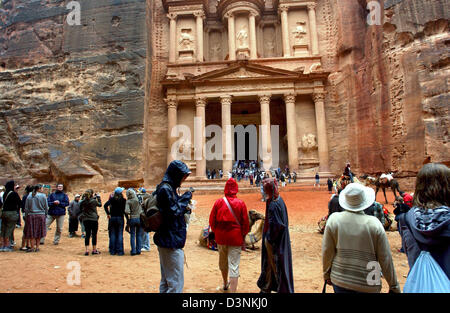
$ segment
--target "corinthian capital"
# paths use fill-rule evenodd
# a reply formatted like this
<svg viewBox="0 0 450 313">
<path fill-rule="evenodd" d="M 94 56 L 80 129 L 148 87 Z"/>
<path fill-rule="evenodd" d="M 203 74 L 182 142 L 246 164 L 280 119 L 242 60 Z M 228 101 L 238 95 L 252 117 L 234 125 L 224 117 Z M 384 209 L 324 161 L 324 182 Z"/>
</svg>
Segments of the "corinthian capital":
<svg viewBox="0 0 450 313">
<path fill-rule="evenodd" d="M 227 95 L 225 96 L 221 96 L 220 99 L 222 105 L 231 105 L 232 101 L 232 100 L 231 96 Z"/>
<path fill-rule="evenodd" d="M 269 94 L 260 94 L 262 95 L 258 95 L 260 103 L 269 103 L 271 98 L 271 95 Z"/>
<path fill-rule="evenodd" d="M 284 5 L 280 5 L 278 9 L 278 10 L 280 13 L 283 12 L 287 12 L 289 8 L 288 6 Z"/>
<path fill-rule="evenodd" d="M 296 94 L 292 93 L 288 93 L 290 94 L 285 94 L 284 97 L 285 103 L 295 103 L 296 98 Z"/>
<path fill-rule="evenodd" d="M 203 97 L 198 97 L 194 100 L 196 100 L 196 107 L 205 107 L 207 103 L 207 99 Z"/>
<path fill-rule="evenodd" d="M 167 105 L 168 109 L 177 109 L 178 103 L 177 99 L 174 97 L 169 97 L 165 99 L 164 100 Z"/>
<path fill-rule="evenodd" d="M 197 11 L 192 14 L 196 17 L 199 17 L 203 19 L 205 18 L 205 15 L 203 11 Z"/>
<path fill-rule="evenodd" d="M 316 6 L 316 3 L 310 3 L 308 4 L 307 5 L 307 9 L 310 10 L 315 10 Z"/>
<path fill-rule="evenodd" d="M 315 103 L 319 102 L 323 102 L 325 98 L 325 94 L 323 93 L 314 93 L 312 96 Z"/>
</svg>

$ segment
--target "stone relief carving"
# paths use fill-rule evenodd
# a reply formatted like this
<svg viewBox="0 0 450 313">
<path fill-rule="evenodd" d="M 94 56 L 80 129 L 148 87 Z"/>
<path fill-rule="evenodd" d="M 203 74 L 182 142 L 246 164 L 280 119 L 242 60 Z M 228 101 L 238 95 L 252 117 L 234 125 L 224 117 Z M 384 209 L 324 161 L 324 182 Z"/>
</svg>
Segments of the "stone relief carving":
<svg viewBox="0 0 450 313">
<path fill-rule="evenodd" d="M 181 29 L 181 33 L 179 42 L 180 48 L 180 50 L 192 50 L 191 44 L 194 42 L 193 38 L 190 33 L 192 32 L 192 29 L 188 28 L 184 29 Z"/>
<path fill-rule="evenodd" d="M 297 25 L 292 32 L 294 35 L 295 40 L 295 44 L 301 44 L 307 33 L 306 28 L 306 22 L 302 21 L 301 22 L 297 22 Z"/>
<path fill-rule="evenodd" d="M 315 135 L 310 133 L 311 134 L 306 134 L 302 137 L 301 146 L 302 150 L 306 152 L 314 150 L 317 148 L 316 136 Z"/>
<path fill-rule="evenodd" d="M 237 33 L 236 38 L 237 39 L 239 43 L 239 47 L 237 48 L 247 48 L 248 46 L 247 40 L 248 36 L 248 34 L 246 28 L 244 27 Z"/>
</svg>

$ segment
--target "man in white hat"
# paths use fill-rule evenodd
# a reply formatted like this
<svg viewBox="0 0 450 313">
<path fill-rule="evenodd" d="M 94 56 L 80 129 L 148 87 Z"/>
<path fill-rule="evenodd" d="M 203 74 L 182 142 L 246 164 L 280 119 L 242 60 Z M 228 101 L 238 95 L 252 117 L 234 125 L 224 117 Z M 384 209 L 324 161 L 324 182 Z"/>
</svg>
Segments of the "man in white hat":
<svg viewBox="0 0 450 313">
<path fill-rule="evenodd" d="M 390 292 L 401 293 L 397 279 L 390 250 L 390 246 L 383 226 L 379 220 L 373 216 L 365 215 L 363 211 L 375 202 L 375 193 L 373 189 L 358 183 L 351 183 L 339 194 L 339 204 L 345 211 L 332 214 L 327 221 L 323 239 L 322 249 L 323 272 L 326 283 L 333 286 L 335 293 L 352 293 L 356 292 L 377 293 L 381 292 L 381 275 L 385 278 L 389 285 Z"/>
</svg>

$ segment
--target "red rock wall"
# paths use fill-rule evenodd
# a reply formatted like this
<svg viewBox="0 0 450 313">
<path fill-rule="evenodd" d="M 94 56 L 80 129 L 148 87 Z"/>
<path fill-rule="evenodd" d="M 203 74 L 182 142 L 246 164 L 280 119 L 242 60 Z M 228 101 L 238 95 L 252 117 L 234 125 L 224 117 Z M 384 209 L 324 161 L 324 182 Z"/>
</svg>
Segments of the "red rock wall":
<svg viewBox="0 0 450 313">
<path fill-rule="evenodd" d="M 388 171 L 394 171 L 397 177 L 414 177 L 424 161 L 449 162 L 449 105 L 448 96 L 449 42 L 447 1 L 420 1 L 412 0 L 380 1 L 383 10 L 381 24 L 369 26 L 366 22 L 366 1 L 342 0 L 323 1 L 319 7 L 331 7 L 334 17 L 334 25 L 328 28 L 333 29 L 338 41 L 335 48 L 335 62 L 325 62 L 325 67 L 332 72 L 329 79 L 327 109 L 327 116 L 332 170 L 338 173 L 343 171 L 344 162 L 349 161 L 358 174 L 366 173 L 375 174 Z M 324 25 L 321 25 L 321 46 L 330 46 L 324 30 Z M 404 180 L 405 188 L 412 186 L 413 180 Z M 328 55 L 324 60 L 333 60 Z"/>
<path fill-rule="evenodd" d="M 68 1 L 43 1 L 3 0 L 0 14 L 0 183 L 10 178 L 25 182 L 64 182 L 68 188 L 105 187 L 109 184 L 116 185 L 118 181 L 131 181 L 142 180 L 145 64 L 147 46 L 145 0 L 125 0 L 121 1 L 105 0 L 81 0 L 81 26 L 71 26 L 66 23 Z"/>
</svg>

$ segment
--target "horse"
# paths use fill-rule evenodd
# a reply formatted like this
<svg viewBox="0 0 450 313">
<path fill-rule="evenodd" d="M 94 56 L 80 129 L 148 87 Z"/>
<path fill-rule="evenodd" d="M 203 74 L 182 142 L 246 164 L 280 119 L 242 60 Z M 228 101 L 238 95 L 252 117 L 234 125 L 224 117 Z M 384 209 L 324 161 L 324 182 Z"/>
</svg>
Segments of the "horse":
<svg viewBox="0 0 450 313">
<path fill-rule="evenodd" d="M 360 176 L 366 181 L 367 185 L 372 185 L 376 187 L 375 196 L 375 198 L 380 188 L 382 189 L 385 199 L 386 204 L 388 204 L 388 200 L 387 199 L 385 190 L 389 188 L 391 188 L 392 191 L 394 195 L 394 198 L 397 198 L 397 194 L 396 191 L 400 194 L 399 184 L 398 183 L 396 179 L 392 177 L 392 173 L 386 174 L 383 173 L 380 177 L 376 178 L 371 177 L 367 175 Z"/>
</svg>

